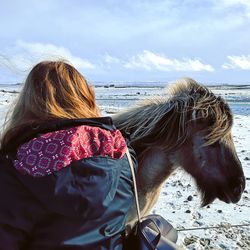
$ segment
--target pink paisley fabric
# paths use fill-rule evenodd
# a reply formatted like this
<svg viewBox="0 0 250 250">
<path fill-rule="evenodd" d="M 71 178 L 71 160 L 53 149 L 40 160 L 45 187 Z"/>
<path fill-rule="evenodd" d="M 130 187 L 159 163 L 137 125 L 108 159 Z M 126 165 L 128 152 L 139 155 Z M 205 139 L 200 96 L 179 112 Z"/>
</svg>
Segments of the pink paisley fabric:
<svg viewBox="0 0 250 250">
<path fill-rule="evenodd" d="M 40 177 L 48 175 L 55 171 L 57 171 L 69 165 L 72 161 L 95 156 L 103 156 L 118 159 L 122 158 L 126 151 L 126 143 L 119 130 L 109 131 L 96 127 L 82 125 L 77 127 L 47 133 L 35 138 L 19 147 L 17 154 L 17 158 L 14 162 L 14 166 L 19 172 L 36 177 Z"/>
</svg>

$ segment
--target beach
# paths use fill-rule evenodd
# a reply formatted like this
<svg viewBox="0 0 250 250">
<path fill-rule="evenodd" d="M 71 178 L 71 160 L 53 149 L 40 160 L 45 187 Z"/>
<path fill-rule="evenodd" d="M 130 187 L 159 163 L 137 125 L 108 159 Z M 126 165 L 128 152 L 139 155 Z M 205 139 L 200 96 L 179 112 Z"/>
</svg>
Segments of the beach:
<svg viewBox="0 0 250 250">
<path fill-rule="evenodd" d="M 176 229 L 180 230 L 177 244 L 184 249 L 211 249 L 215 250 L 226 249 L 250 249 L 250 86 L 237 86 L 224 85 L 209 87 L 214 93 L 221 96 L 228 101 L 234 116 L 234 123 L 232 132 L 238 156 L 242 164 L 246 179 L 246 187 L 241 199 L 237 204 L 227 204 L 220 201 L 216 200 L 210 205 L 203 208 L 200 207 L 200 198 L 194 182 L 190 176 L 181 170 L 177 170 L 164 184 L 160 197 L 158 201 L 152 210 L 152 213 L 156 213 L 161 215 L 171 223 Z M 144 99 L 149 99 L 155 96 L 159 97 L 166 94 L 164 86 L 155 86 L 155 84 L 140 85 L 112 84 L 101 84 L 95 87 L 97 101 L 103 114 L 112 116 L 113 114 L 131 106 Z M 9 85 L 0 85 L 0 123 L 3 124 L 5 115 L 20 90 L 20 85 Z"/>
</svg>

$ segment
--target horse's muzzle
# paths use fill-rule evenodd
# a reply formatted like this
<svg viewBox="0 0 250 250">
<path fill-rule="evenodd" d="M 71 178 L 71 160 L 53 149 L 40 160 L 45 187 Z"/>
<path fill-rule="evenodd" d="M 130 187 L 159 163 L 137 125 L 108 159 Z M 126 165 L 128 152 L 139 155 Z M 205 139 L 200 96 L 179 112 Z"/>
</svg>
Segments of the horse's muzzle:
<svg viewBox="0 0 250 250">
<path fill-rule="evenodd" d="M 239 183 L 238 186 L 236 186 L 233 190 L 233 192 L 231 196 L 231 202 L 233 203 L 237 203 L 240 199 L 243 192 L 245 188 L 245 179 L 244 177 L 240 177 L 239 179 Z"/>
</svg>

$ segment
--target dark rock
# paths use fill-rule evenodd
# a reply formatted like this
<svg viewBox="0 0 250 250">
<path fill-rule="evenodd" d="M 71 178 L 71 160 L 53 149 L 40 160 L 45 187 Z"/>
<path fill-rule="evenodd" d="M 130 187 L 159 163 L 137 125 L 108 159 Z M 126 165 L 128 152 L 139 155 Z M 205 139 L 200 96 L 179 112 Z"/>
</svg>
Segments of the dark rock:
<svg viewBox="0 0 250 250">
<path fill-rule="evenodd" d="M 196 219 L 197 220 L 202 218 L 202 215 L 198 212 L 197 211 L 192 214 L 194 219 Z"/>
<path fill-rule="evenodd" d="M 198 242 L 199 238 L 199 237 L 194 235 L 189 237 L 188 236 L 184 238 L 184 245 L 187 246 L 194 243 Z"/>
<path fill-rule="evenodd" d="M 201 245 L 205 247 L 206 246 L 210 245 L 211 240 L 207 238 L 202 238 L 199 240 Z"/>
<path fill-rule="evenodd" d="M 182 197 L 182 194 L 179 190 L 178 192 L 177 190 L 176 195 L 178 198 Z"/>
</svg>

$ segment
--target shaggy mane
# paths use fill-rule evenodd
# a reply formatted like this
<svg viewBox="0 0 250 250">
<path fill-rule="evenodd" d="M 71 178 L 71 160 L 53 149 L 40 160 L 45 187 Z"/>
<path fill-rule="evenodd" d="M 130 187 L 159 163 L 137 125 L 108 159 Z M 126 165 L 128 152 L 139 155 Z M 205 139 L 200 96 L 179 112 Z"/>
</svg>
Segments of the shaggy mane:
<svg viewBox="0 0 250 250">
<path fill-rule="evenodd" d="M 206 145 L 210 145 L 221 139 L 225 138 L 231 129 L 233 120 L 231 111 L 228 105 L 221 97 L 217 97 L 209 90 L 195 81 L 189 78 L 185 78 L 177 81 L 169 87 L 166 96 L 168 97 L 155 98 L 155 97 L 142 103 L 138 103 L 136 107 L 114 116 L 114 122 L 118 129 L 126 133 L 126 132 L 130 134 L 131 143 L 153 144 L 163 146 L 166 151 L 170 150 L 182 144 L 189 133 L 191 121 L 195 120 L 206 123 L 206 128 L 208 131 L 206 139 L 207 141 Z"/>
</svg>

